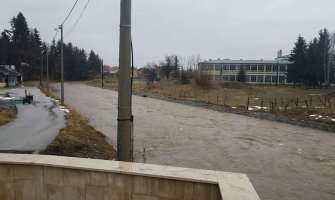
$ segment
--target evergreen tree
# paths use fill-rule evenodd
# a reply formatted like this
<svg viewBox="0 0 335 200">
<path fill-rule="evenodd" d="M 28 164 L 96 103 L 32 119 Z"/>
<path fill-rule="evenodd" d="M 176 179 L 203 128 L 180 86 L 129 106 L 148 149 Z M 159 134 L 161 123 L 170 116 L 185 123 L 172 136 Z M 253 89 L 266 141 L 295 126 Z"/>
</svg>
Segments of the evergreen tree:
<svg viewBox="0 0 335 200">
<path fill-rule="evenodd" d="M 95 54 L 95 53 L 92 49 L 91 52 L 90 52 L 88 61 L 89 71 L 93 76 L 97 76 L 101 71 L 102 60 L 100 59 L 99 55 Z"/>
<path fill-rule="evenodd" d="M 173 56 L 173 55 L 171 56 L 166 56 L 166 61 L 164 64 L 162 61 L 161 66 L 161 71 L 160 69 L 161 76 L 166 77 L 166 79 L 172 78 L 170 77 L 176 78 L 180 77 L 180 64 L 178 56 Z"/>
<path fill-rule="evenodd" d="M 49 68 L 50 78 L 55 80 L 59 80 L 60 78 L 60 52 L 58 48 L 57 47 L 56 42 L 57 41 L 53 40 L 50 48 L 49 57 L 49 63 L 50 61 Z"/>
<path fill-rule="evenodd" d="M 178 56 L 172 56 L 173 60 L 172 71 L 174 79 L 175 78 L 179 78 L 180 76 L 180 62 Z"/>
<path fill-rule="evenodd" d="M 38 31 L 36 28 L 30 30 L 28 40 L 28 50 L 25 54 L 25 60 L 22 61 L 21 71 L 24 75 L 26 80 L 36 80 L 40 78 L 40 73 L 42 62 L 42 42 Z"/>
<path fill-rule="evenodd" d="M 294 63 L 288 66 L 287 78 L 288 82 L 293 82 L 294 84 L 299 83 L 299 84 L 303 82 L 306 83 L 307 77 L 307 72 L 306 68 L 307 64 L 307 45 L 305 39 L 301 36 L 299 35 L 296 43 L 294 48 L 291 53 L 290 57 L 290 61 Z"/>
<path fill-rule="evenodd" d="M 237 81 L 240 82 L 246 82 L 246 76 L 245 71 L 243 66 L 242 65 L 239 69 L 239 71 L 237 75 Z"/>
<path fill-rule="evenodd" d="M 21 71 L 25 80 L 38 80 L 40 77 L 42 61 L 43 56 L 43 66 L 46 67 L 46 56 L 49 55 L 49 75 L 50 79 L 59 80 L 60 78 L 60 56 L 61 42 L 53 40 L 49 48 L 42 40 L 39 31 L 35 28 L 30 30 L 25 18 L 22 13 L 20 13 L 11 19 L 10 23 L 11 27 L 11 31 L 6 30 L 1 33 L 0 40 L 0 64 L 9 65 L 15 65 L 20 73 Z M 71 42 L 67 44 L 63 44 L 64 48 L 64 74 L 65 80 L 83 80 L 89 78 L 90 73 L 94 75 L 100 74 L 102 62 L 98 54 L 91 51 L 88 60 L 85 50 L 72 45 Z M 44 75 L 46 74 L 46 70 L 44 70 Z"/>
<path fill-rule="evenodd" d="M 164 65 L 161 66 L 161 74 L 162 76 L 167 78 L 168 79 L 169 79 L 172 73 L 173 69 L 172 65 L 173 67 L 171 56 L 166 56 L 166 62 L 162 64 Z"/>
<path fill-rule="evenodd" d="M 13 43 L 14 49 L 15 49 L 12 56 L 15 58 L 11 59 L 16 63 L 13 63 L 17 66 L 18 70 L 20 70 L 22 61 L 23 62 L 27 62 L 27 57 L 29 50 L 29 29 L 25 18 L 21 12 L 15 17 L 14 16 L 10 22 L 12 35 L 11 39 Z"/>
<path fill-rule="evenodd" d="M 318 60 L 318 41 L 315 37 L 309 44 L 308 46 L 307 59 L 308 57 L 307 72 L 307 76 L 309 83 L 309 85 L 315 88 L 320 82 L 322 79 L 322 71 L 320 71 L 318 65 L 319 67 Z"/>
<path fill-rule="evenodd" d="M 10 36 L 8 35 L 8 31 L 4 31 L 1 33 L 0 40 L 0 64 L 5 64 L 9 63 L 10 57 L 10 53 L 12 50 L 12 46 L 10 40 Z"/>
</svg>

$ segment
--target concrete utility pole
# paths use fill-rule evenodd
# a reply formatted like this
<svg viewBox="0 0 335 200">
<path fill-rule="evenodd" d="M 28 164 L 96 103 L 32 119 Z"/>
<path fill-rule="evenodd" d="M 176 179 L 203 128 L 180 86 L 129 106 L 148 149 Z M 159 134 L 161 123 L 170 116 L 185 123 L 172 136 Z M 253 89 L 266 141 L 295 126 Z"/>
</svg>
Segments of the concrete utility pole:
<svg viewBox="0 0 335 200">
<path fill-rule="evenodd" d="M 104 87 L 104 69 L 103 60 L 102 58 L 101 71 L 102 75 L 101 73 L 102 79 L 102 87 Z"/>
<path fill-rule="evenodd" d="M 132 131 L 131 127 L 132 123 L 131 102 L 131 41 L 131 0 L 121 0 L 120 27 L 119 62 L 119 68 L 118 91 L 118 121 L 117 144 L 117 149 L 118 159 L 121 161 L 125 161 L 132 162 L 133 144 Z"/>
<path fill-rule="evenodd" d="M 59 27 L 61 30 L 61 105 L 64 105 L 64 68 L 63 63 L 64 65 L 63 58 L 63 24 Z"/>
<path fill-rule="evenodd" d="M 46 57 L 46 61 L 47 63 L 46 65 L 46 69 L 47 73 L 46 71 L 47 75 L 47 89 L 49 92 L 49 64 L 48 53 L 47 51 Z"/>
</svg>

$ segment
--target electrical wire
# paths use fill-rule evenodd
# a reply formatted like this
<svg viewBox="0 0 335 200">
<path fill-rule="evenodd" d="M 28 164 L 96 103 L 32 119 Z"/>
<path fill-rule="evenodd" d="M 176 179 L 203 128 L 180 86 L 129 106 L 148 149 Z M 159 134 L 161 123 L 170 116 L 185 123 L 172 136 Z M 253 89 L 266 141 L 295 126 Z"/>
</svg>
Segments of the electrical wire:
<svg viewBox="0 0 335 200">
<path fill-rule="evenodd" d="M 71 14 L 75 7 L 78 2 L 78 0 L 76 0 L 74 4 L 66 18 L 63 22 L 62 25 L 65 23 Z"/>
<path fill-rule="evenodd" d="M 130 92 L 131 97 L 131 101 L 130 105 L 132 105 L 132 96 L 133 90 L 132 86 L 133 88 L 134 71 L 134 56 L 133 43 L 131 38 L 131 65 L 132 69 L 131 74 L 131 88 L 130 86 L 131 94 Z M 131 118 L 131 141 L 132 139 L 131 144 L 132 144 L 131 151 L 132 149 L 131 156 L 131 161 L 135 160 L 134 159 L 133 141 L 134 125 L 134 117 L 132 113 L 132 106 L 130 106 Z"/>
<path fill-rule="evenodd" d="M 70 34 L 77 25 L 82 16 L 88 5 L 90 1 L 91 0 L 87 0 L 87 2 L 79 17 L 78 18 L 75 23 L 66 35 L 67 36 Z"/>
</svg>

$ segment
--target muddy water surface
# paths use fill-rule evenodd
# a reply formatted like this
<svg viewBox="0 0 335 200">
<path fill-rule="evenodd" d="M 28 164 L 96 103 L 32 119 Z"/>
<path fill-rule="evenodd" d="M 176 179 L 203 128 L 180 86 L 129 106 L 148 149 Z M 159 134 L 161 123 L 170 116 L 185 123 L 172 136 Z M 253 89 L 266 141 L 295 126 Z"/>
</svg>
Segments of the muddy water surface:
<svg viewBox="0 0 335 200">
<path fill-rule="evenodd" d="M 134 134 L 135 156 L 137 162 L 141 162 L 186 167 L 235 172 L 248 174 L 259 195 L 263 199 L 335 199 L 335 134 L 286 124 L 257 119 L 233 114 L 225 113 L 153 99 L 133 96 L 133 109 L 135 121 Z M 90 119 L 90 123 L 110 138 L 115 147 L 117 128 L 117 92 L 97 88 L 78 83 L 65 84 L 65 102 L 76 108 Z M 146 150 L 145 161 L 142 155 L 144 147 Z"/>
</svg>

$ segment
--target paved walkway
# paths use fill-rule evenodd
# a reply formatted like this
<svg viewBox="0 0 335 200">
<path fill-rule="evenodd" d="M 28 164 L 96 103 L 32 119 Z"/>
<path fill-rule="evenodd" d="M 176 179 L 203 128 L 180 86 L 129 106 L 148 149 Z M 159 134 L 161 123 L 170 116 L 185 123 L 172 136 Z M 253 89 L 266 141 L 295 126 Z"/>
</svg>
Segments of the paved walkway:
<svg viewBox="0 0 335 200">
<path fill-rule="evenodd" d="M 18 114 L 16 119 L 10 123 L 0 127 L 0 152 L 14 151 L 15 152 L 35 152 L 44 149 L 58 134 L 60 129 L 65 128 L 65 123 L 64 112 L 57 106 L 53 105 L 50 99 L 43 94 L 38 88 L 26 88 L 34 97 L 34 102 L 28 106 L 28 104 L 24 105 L 20 103 L 17 104 Z M 9 92 L 11 97 L 23 97 L 25 88 L 17 88 L 13 89 L 0 89 L 0 95 Z"/>
</svg>

